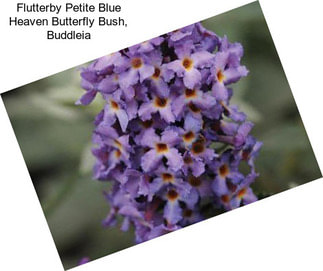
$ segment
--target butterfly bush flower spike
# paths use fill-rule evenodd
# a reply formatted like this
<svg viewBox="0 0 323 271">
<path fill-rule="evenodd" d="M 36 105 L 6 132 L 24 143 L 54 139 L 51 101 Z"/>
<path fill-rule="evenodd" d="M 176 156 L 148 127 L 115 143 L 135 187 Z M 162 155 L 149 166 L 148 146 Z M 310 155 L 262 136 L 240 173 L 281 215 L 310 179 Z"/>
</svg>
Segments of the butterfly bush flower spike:
<svg viewBox="0 0 323 271">
<path fill-rule="evenodd" d="M 196 23 L 103 57 L 81 70 L 81 85 L 86 91 L 76 104 L 89 105 L 99 93 L 106 103 L 94 121 L 93 142 L 95 146 L 92 150 L 96 160 L 93 172 L 94 179 L 113 183 L 110 191 L 105 192 L 105 197 L 111 209 L 102 223 L 106 226 L 118 225 L 117 217 L 123 217 L 121 229 L 127 231 L 131 224 L 135 230 L 135 239 L 137 243 L 142 242 L 200 221 L 221 211 L 230 210 L 257 200 L 250 186 L 258 176 L 255 167 L 255 159 L 262 145 L 250 133 L 254 125 L 236 105 L 231 105 L 230 100 L 233 94 L 232 84 L 249 74 L 247 68 L 240 63 L 243 53 L 243 47 L 238 43 L 230 43 L 226 37 L 221 38 L 214 33 L 204 28 L 201 23 Z M 244 163 L 248 169 L 241 173 L 240 165 Z"/>
</svg>

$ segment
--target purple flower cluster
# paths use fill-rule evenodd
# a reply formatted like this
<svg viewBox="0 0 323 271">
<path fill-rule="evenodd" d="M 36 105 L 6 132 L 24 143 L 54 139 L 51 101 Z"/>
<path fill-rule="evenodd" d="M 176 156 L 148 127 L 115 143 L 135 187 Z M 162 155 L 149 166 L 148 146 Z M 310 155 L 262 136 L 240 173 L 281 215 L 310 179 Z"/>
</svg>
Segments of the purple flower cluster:
<svg viewBox="0 0 323 271">
<path fill-rule="evenodd" d="M 92 150 L 97 162 L 94 167 L 94 179 L 112 182 L 112 188 L 106 195 L 110 208 L 110 212 L 104 221 L 104 225 L 109 226 L 116 224 L 118 214 L 123 218 L 121 229 L 127 231 L 130 225 L 134 226 L 137 242 L 142 242 L 201 220 L 212 210 L 229 210 L 257 200 L 250 186 L 258 175 L 255 170 L 254 160 L 262 144 L 249 134 L 253 125 L 237 107 L 229 104 L 233 91 L 228 86 L 248 74 L 248 70 L 239 63 L 244 51 L 240 43 L 230 43 L 226 37 L 222 38 L 204 28 L 199 22 L 98 59 L 81 71 L 82 85 L 86 92 L 77 103 L 85 105 L 89 104 L 99 91 L 105 101 L 104 109 L 96 116 L 93 142 L 98 146 Z M 244 175 L 239 168 L 243 162 L 249 167 Z"/>
</svg>

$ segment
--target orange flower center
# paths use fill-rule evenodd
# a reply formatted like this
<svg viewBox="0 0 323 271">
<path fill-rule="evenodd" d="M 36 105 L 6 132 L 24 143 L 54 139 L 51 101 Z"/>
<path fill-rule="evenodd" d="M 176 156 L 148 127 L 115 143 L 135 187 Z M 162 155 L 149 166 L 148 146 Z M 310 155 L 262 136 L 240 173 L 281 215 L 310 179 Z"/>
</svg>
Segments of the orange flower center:
<svg viewBox="0 0 323 271">
<path fill-rule="evenodd" d="M 204 142 L 196 141 L 198 142 L 194 142 L 192 145 L 192 152 L 195 154 L 199 154 L 204 152 L 205 148 L 204 144 L 202 143 Z"/>
<path fill-rule="evenodd" d="M 238 192 L 238 196 L 239 198 L 243 198 L 245 195 L 247 191 L 247 190 L 248 189 L 244 188 L 242 189 Z"/>
<path fill-rule="evenodd" d="M 158 143 L 157 145 L 156 143 L 156 147 L 157 153 L 164 153 L 168 151 L 168 147 L 167 144 L 162 143 Z"/>
<path fill-rule="evenodd" d="M 230 197 L 227 195 L 223 195 L 221 198 L 221 199 L 224 203 L 228 203 L 230 201 Z"/>
<path fill-rule="evenodd" d="M 217 74 L 216 74 L 218 82 L 222 83 L 225 79 L 225 75 L 223 74 L 222 70 L 218 70 Z"/>
<path fill-rule="evenodd" d="M 146 120 L 148 121 L 143 121 L 142 123 L 143 127 L 147 129 L 151 127 L 152 127 L 153 123 L 153 120 Z"/>
<path fill-rule="evenodd" d="M 166 182 L 172 182 L 174 180 L 174 176 L 172 174 L 168 173 L 163 173 L 162 176 L 163 181 Z"/>
<path fill-rule="evenodd" d="M 194 137 L 195 139 L 195 135 L 192 131 L 188 131 L 190 132 L 185 133 L 183 137 L 183 138 L 185 142 L 189 142 L 193 141 Z"/>
<path fill-rule="evenodd" d="M 190 70 L 192 68 L 193 64 L 193 63 L 192 59 L 188 58 L 184 58 L 182 61 L 182 64 L 183 66 L 186 70 Z"/>
<path fill-rule="evenodd" d="M 119 159 L 121 155 L 121 151 L 119 150 L 115 150 L 115 156 L 118 160 Z"/>
<path fill-rule="evenodd" d="M 198 178 L 194 176 L 190 176 L 188 182 L 189 180 L 190 185 L 194 187 L 197 187 L 201 185 L 201 181 L 200 178 Z"/>
<path fill-rule="evenodd" d="M 190 102 L 188 106 L 190 110 L 194 113 L 199 113 L 201 111 L 194 103 Z"/>
<path fill-rule="evenodd" d="M 162 108 L 166 107 L 167 103 L 167 99 L 166 98 L 162 98 L 156 97 L 155 100 L 155 105 L 160 108 Z"/>
<path fill-rule="evenodd" d="M 115 145 L 120 149 L 122 148 L 122 144 L 117 140 L 114 140 Z"/>
<path fill-rule="evenodd" d="M 154 74 L 151 76 L 155 79 L 158 79 L 160 77 L 161 71 L 158 67 L 155 67 Z"/>
<path fill-rule="evenodd" d="M 111 101 L 111 105 L 112 109 L 117 110 L 119 109 L 119 107 L 118 103 L 112 100 Z"/>
<path fill-rule="evenodd" d="M 222 178 L 225 178 L 229 173 L 229 169 L 228 165 L 225 164 L 223 165 L 219 168 L 219 173 Z"/>
<path fill-rule="evenodd" d="M 138 69 L 142 66 L 143 62 L 142 64 L 142 59 L 140 58 L 134 58 L 131 60 L 131 64 L 134 69 Z"/>
<path fill-rule="evenodd" d="M 176 199 L 180 196 L 179 195 L 176 190 L 172 189 L 167 192 L 167 196 L 168 200 L 173 201 L 178 200 Z"/>
<path fill-rule="evenodd" d="M 196 91 L 195 89 L 186 89 L 185 92 L 186 99 L 187 97 L 188 99 L 191 98 L 195 98 L 197 96 Z"/>
</svg>

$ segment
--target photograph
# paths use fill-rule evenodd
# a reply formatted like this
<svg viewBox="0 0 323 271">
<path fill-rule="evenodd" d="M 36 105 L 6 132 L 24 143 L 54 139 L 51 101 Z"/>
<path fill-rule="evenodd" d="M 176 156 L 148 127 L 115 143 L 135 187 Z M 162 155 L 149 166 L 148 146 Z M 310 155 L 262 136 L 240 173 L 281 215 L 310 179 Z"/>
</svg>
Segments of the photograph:
<svg viewBox="0 0 323 271">
<path fill-rule="evenodd" d="M 115 52 L 110 52 L 99 58 L 1 94 L 8 115 L 51 233 L 64 268 L 68 269 L 158 237 L 306 183 L 322 176 L 308 137 L 259 3 L 254 2 L 224 13 L 174 30 Z"/>
</svg>

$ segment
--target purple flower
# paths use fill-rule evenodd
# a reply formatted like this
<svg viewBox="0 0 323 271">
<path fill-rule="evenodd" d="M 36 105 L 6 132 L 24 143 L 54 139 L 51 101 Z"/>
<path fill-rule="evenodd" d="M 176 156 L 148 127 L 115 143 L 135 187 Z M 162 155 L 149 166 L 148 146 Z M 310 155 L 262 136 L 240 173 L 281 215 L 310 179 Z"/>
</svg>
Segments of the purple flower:
<svg viewBox="0 0 323 271">
<path fill-rule="evenodd" d="M 196 190 L 200 198 L 204 198 L 213 195 L 211 186 L 212 184 L 212 180 L 206 175 L 195 176 L 193 175 L 189 175 L 187 178 L 189 184 L 191 185 L 192 189 Z"/>
<path fill-rule="evenodd" d="M 184 191 L 189 191 L 190 187 L 188 183 L 183 181 L 182 176 L 179 172 L 176 173 L 174 172 L 162 165 L 156 170 L 155 170 L 154 174 L 156 174 L 156 177 L 152 178 L 152 180 L 149 185 L 149 194 L 148 201 L 151 201 L 153 196 L 155 195 L 164 188 L 170 186 L 176 187 L 183 190 Z"/>
<path fill-rule="evenodd" d="M 257 199 L 249 185 L 254 181 L 257 176 L 258 175 L 254 173 L 250 173 L 249 175 L 244 178 L 241 182 L 241 183 L 236 186 L 233 186 L 232 191 L 223 195 L 218 199 L 220 199 L 220 203 L 223 207 L 223 208 L 227 210 L 231 210 L 233 209 L 241 206 L 241 204 L 246 205 L 256 201 Z"/>
<path fill-rule="evenodd" d="M 81 70 L 81 85 L 86 91 L 77 104 L 88 105 L 99 93 L 105 102 L 104 107 L 96 117 L 94 123 L 93 142 L 96 146 L 91 150 L 96 160 L 93 170 L 94 179 L 111 182 L 111 189 L 104 195 L 110 207 L 109 213 L 103 221 L 104 226 L 114 226 L 119 225 L 121 230 L 126 231 L 133 225 L 136 243 L 143 242 L 199 221 L 221 210 L 230 210 L 257 200 L 250 186 L 258 176 L 256 169 L 256 159 L 262 144 L 250 134 L 254 124 L 247 120 L 247 115 L 230 102 L 234 93 L 230 85 L 247 75 L 248 71 L 240 62 L 243 52 L 242 46 L 238 43 L 230 43 L 226 37 L 220 38 L 214 33 L 204 28 L 199 22 L 122 50 L 116 53 L 100 58 Z M 244 163 L 246 170 L 242 173 L 239 168 Z"/>
<path fill-rule="evenodd" d="M 188 175 L 189 172 L 191 172 L 193 176 L 198 177 L 205 172 L 205 163 L 202 161 L 197 157 L 193 156 L 194 155 L 189 152 L 186 152 L 183 157 L 184 164 L 182 170 L 185 175 Z"/>
<path fill-rule="evenodd" d="M 215 58 L 215 64 L 211 72 L 211 78 L 214 82 L 212 90 L 216 96 L 220 99 L 227 100 L 228 98 L 228 94 L 226 91 L 225 85 L 227 85 L 238 81 L 242 77 L 246 76 L 249 73 L 245 66 L 240 66 L 240 61 L 237 55 L 233 54 L 228 51 L 223 52 L 218 52 Z"/>
<path fill-rule="evenodd" d="M 184 85 L 188 88 L 192 89 L 199 85 L 202 77 L 199 69 L 206 67 L 210 67 L 213 63 L 214 55 L 206 51 L 199 51 L 195 53 L 191 54 L 190 49 L 191 43 L 187 44 L 183 44 L 183 46 L 178 48 L 176 52 L 178 59 L 171 62 L 167 64 L 167 68 L 175 72 L 178 77 L 183 78 Z"/>
<path fill-rule="evenodd" d="M 120 93 L 115 92 L 115 93 L 108 98 L 107 97 L 107 102 L 105 106 L 104 111 L 103 120 L 104 124 L 109 126 L 112 125 L 118 120 L 120 127 L 124 133 L 126 129 L 129 121 L 129 118 L 127 113 L 125 109 L 124 103 L 121 99 L 120 97 Z"/>
<path fill-rule="evenodd" d="M 167 98 L 169 95 L 170 91 L 169 87 L 167 83 L 168 82 L 174 77 L 174 73 L 168 69 L 167 68 L 167 64 L 162 64 L 163 60 L 162 54 L 157 51 L 155 51 L 150 53 L 150 61 L 154 68 L 154 72 L 148 79 L 149 82 L 147 83 L 151 90 L 158 96 L 162 98 Z"/>
<path fill-rule="evenodd" d="M 237 161 L 234 156 L 230 151 L 226 151 L 228 152 L 223 153 L 221 157 L 218 161 L 214 162 L 212 166 L 215 173 L 216 174 L 212 185 L 213 190 L 216 195 L 220 196 L 229 195 L 232 191 L 236 189 L 236 185 L 242 181 L 244 177 L 242 173 L 241 174 L 239 170 Z"/>
<path fill-rule="evenodd" d="M 119 79 L 120 85 L 122 89 L 126 89 L 134 85 L 139 82 L 141 83 L 146 79 L 154 74 L 154 67 L 150 64 L 150 60 L 145 55 L 139 54 L 133 54 L 129 53 L 129 58 L 127 58 L 128 63 L 127 64 L 127 70 L 119 75 Z"/>
<path fill-rule="evenodd" d="M 123 71 L 124 69 L 126 59 L 118 52 L 100 58 L 98 59 L 87 67 L 82 69 L 81 74 L 82 79 L 81 84 L 82 88 L 86 89 L 86 93 L 75 103 L 80 104 L 87 105 L 92 102 L 98 92 L 108 93 L 112 93 L 116 88 L 118 84 L 118 77 L 117 73 Z"/>
<path fill-rule="evenodd" d="M 219 141 L 223 142 L 236 146 L 237 148 L 243 145 L 246 141 L 247 137 L 253 126 L 254 125 L 250 122 L 245 122 L 240 125 L 230 123 L 226 123 L 222 122 L 223 124 L 222 131 L 226 131 L 226 135 L 218 135 L 218 137 L 217 137 Z"/>
<path fill-rule="evenodd" d="M 204 50 L 208 51 L 212 53 L 216 47 L 216 46 L 220 44 L 220 41 L 218 36 L 214 33 L 213 32 L 206 29 L 200 24 L 196 24 L 196 28 L 198 33 L 199 33 L 200 38 L 199 39 L 199 44 L 196 45 L 198 51 L 199 50 Z"/>
<path fill-rule="evenodd" d="M 183 160 L 181 155 L 175 147 L 179 139 L 178 135 L 175 131 L 171 130 L 167 130 L 163 132 L 161 137 L 155 134 L 154 129 L 150 129 L 145 132 L 141 144 L 146 147 L 151 148 L 141 157 L 141 165 L 144 172 L 150 171 L 154 169 L 161 163 L 163 158 L 167 158 L 167 164 L 171 170 L 177 171 L 181 168 L 183 164 Z"/>
<path fill-rule="evenodd" d="M 255 170 L 255 160 L 258 154 L 260 149 L 262 146 L 262 142 L 257 141 L 255 138 L 249 135 L 246 139 L 245 142 L 245 143 L 242 148 L 239 152 L 239 154 L 242 160 L 247 161 L 248 164 L 254 173 Z"/>
<path fill-rule="evenodd" d="M 165 191 L 164 198 L 166 200 L 166 204 L 164 210 L 164 217 L 166 220 L 166 225 L 176 225 L 182 218 L 182 209 L 180 206 L 180 202 L 184 202 L 183 203 L 190 208 L 194 208 L 194 207 L 198 200 L 198 195 L 196 191 L 192 189 L 189 190 L 183 189 L 180 187 L 171 187 Z"/>
<path fill-rule="evenodd" d="M 152 118 L 152 114 L 157 113 L 159 113 L 160 117 L 168 123 L 171 123 L 175 121 L 175 117 L 172 111 L 172 106 L 171 108 L 172 101 L 172 97 L 167 98 L 163 98 L 153 95 L 151 96 L 153 96 L 151 100 L 147 102 L 142 104 L 139 109 L 138 112 L 139 117 L 144 121 L 150 120 Z"/>
<path fill-rule="evenodd" d="M 215 98 L 210 95 L 209 93 L 196 89 L 190 89 L 186 88 L 183 92 L 183 94 L 182 94 L 175 99 L 174 100 L 172 104 L 174 114 L 176 118 L 183 114 L 186 106 L 189 107 L 192 111 L 192 108 L 196 108 L 196 110 L 204 110 L 206 111 L 210 109 L 216 104 L 216 102 Z"/>
</svg>

